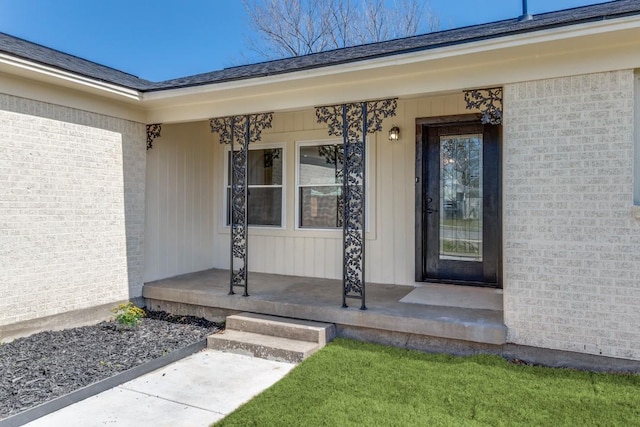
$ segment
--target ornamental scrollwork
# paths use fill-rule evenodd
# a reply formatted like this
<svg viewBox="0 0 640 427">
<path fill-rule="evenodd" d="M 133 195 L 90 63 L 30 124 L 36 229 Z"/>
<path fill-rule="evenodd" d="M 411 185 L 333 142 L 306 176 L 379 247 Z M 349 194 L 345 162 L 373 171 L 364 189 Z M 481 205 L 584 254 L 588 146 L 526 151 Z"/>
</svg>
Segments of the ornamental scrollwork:
<svg viewBox="0 0 640 427">
<path fill-rule="evenodd" d="M 329 106 L 316 107 L 316 115 L 317 123 L 326 123 L 328 126 L 328 134 L 331 136 L 343 136 L 344 128 L 344 117 L 348 117 L 347 124 L 347 129 L 352 132 L 357 132 L 363 128 L 362 117 L 363 111 L 366 106 L 367 117 L 366 128 L 368 133 L 374 133 L 382 130 L 382 122 L 384 118 L 395 116 L 397 107 L 397 98 L 389 99 Z"/>
<path fill-rule="evenodd" d="M 216 118 L 210 119 L 210 126 L 211 132 L 218 133 L 221 143 L 230 145 L 231 150 L 230 161 L 231 174 L 230 191 L 230 218 L 231 238 L 230 261 L 230 294 L 234 294 L 234 287 L 242 287 L 244 291 L 243 295 L 248 297 L 248 284 L 247 280 L 248 262 L 247 254 L 248 234 L 247 214 L 248 210 L 248 183 L 247 170 L 249 145 L 260 140 L 262 131 L 272 126 L 272 113 L 257 114 Z M 280 154 L 273 154 L 270 161 L 274 161 L 272 157 Z"/>
<path fill-rule="evenodd" d="M 390 99 L 367 102 L 367 129 L 368 133 L 374 133 L 382 130 L 382 122 L 384 118 L 395 116 L 397 107 L 397 99 Z"/>
<path fill-rule="evenodd" d="M 210 124 L 211 132 L 219 134 L 221 144 L 230 144 L 232 139 L 236 142 L 247 140 L 247 121 L 249 122 L 248 137 L 248 143 L 253 143 L 260 140 L 262 131 L 272 127 L 273 113 L 262 113 L 239 116 L 233 116 L 210 119 Z"/>
<path fill-rule="evenodd" d="M 153 148 L 153 140 L 161 136 L 161 129 L 162 125 L 160 124 L 150 124 L 146 126 L 146 143 L 147 141 L 146 149 L 148 150 Z"/>
<path fill-rule="evenodd" d="M 347 307 L 346 298 L 361 299 L 361 309 L 366 309 L 365 300 L 365 249 L 366 181 L 366 134 L 372 133 L 382 130 L 382 119 L 396 115 L 397 99 L 385 99 L 387 100 L 370 101 L 330 106 L 316 107 L 316 116 L 318 123 L 327 123 L 330 136 L 342 136 L 343 140 L 342 156 L 339 160 L 342 165 L 341 179 L 343 183 L 342 196 L 338 203 L 342 216 L 343 236 L 343 307 Z"/>
<path fill-rule="evenodd" d="M 494 88 L 468 90 L 464 92 L 464 97 L 467 109 L 475 109 L 480 110 L 482 117 L 482 124 L 498 125 L 502 124 L 503 112 L 503 89 L 499 87 Z"/>
</svg>

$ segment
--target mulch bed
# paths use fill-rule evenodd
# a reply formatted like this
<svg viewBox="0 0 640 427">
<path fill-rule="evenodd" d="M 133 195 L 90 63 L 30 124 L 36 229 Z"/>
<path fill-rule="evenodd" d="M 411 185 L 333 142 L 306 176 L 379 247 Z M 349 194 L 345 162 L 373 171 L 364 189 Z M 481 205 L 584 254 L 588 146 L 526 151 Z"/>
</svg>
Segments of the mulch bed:
<svg viewBox="0 0 640 427">
<path fill-rule="evenodd" d="M 0 419 L 10 416 L 142 364 L 199 341 L 221 329 L 221 325 L 203 319 L 190 316 L 176 316 L 161 312 L 149 312 L 133 330 L 122 329 L 116 322 L 103 322 L 96 325 L 57 331 L 43 332 L 0 345 Z"/>
</svg>

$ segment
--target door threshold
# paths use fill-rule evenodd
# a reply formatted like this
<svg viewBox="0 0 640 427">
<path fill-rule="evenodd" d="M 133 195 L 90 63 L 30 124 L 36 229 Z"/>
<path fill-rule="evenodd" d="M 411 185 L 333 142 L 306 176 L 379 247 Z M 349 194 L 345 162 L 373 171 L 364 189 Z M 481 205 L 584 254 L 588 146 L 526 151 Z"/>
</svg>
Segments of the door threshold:
<svg viewBox="0 0 640 427">
<path fill-rule="evenodd" d="M 468 281 L 448 279 L 434 279 L 426 278 L 417 283 L 424 283 L 425 285 L 434 284 L 438 284 L 460 286 L 486 288 L 502 289 L 498 283 L 494 283 L 478 281 Z"/>
<path fill-rule="evenodd" d="M 503 293 L 502 289 L 484 287 L 466 286 L 452 286 L 448 284 L 440 283 L 431 283 L 425 284 L 419 283 L 416 288 L 400 300 L 401 303 L 406 303 L 439 306 L 498 311 L 503 312 Z"/>
</svg>

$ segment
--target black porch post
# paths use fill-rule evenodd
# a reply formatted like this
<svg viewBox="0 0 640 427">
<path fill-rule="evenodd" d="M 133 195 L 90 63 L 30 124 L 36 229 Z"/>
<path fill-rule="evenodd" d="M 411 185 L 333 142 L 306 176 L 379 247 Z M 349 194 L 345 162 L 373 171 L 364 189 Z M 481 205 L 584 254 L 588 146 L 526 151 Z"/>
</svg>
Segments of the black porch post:
<svg viewBox="0 0 640 427">
<path fill-rule="evenodd" d="M 249 115 L 210 119 L 211 131 L 220 134 L 220 143 L 230 144 L 231 191 L 229 203 L 230 213 L 230 295 L 235 294 L 234 287 L 243 287 L 243 296 L 249 296 L 248 291 L 248 179 L 247 171 L 248 163 L 248 152 L 250 143 L 260 140 L 262 130 L 271 127 L 272 113 Z M 236 140 L 240 145 L 239 150 L 235 149 Z"/>
<path fill-rule="evenodd" d="M 366 182 L 367 148 L 366 139 L 368 131 L 368 115 L 367 102 L 362 102 L 362 134 L 360 143 L 362 144 L 361 159 L 361 188 L 362 208 L 360 213 L 361 219 L 360 221 L 362 226 L 361 235 L 362 240 L 361 259 L 362 300 L 361 309 L 366 311 L 365 300 L 365 293 L 366 289 L 365 285 L 366 259 L 365 254 L 366 244 Z"/>
<path fill-rule="evenodd" d="M 365 293 L 366 199 L 366 134 L 382 130 L 382 119 L 394 115 L 397 104 L 396 98 L 378 101 L 372 101 L 316 108 L 316 115 L 319 123 L 328 123 L 330 135 L 343 136 L 343 175 L 342 214 L 343 236 L 343 290 L 342 295 L 343 307 L 347 307 L 347 298 L 362 300 L 360 310 L 366 310 Z"/>
<path fill-rule="evenodd" d="M 348 231 L 347 221 L 348 211 L 347 194 L 349 193 L 348 180 L 349 171 L 347 158 L 348 158 L 349 143 L 348 132 L 348 121 L 347 114 L 348 106 L 344 103 L 341 107 L 342 111 L 342 126 L 343 148 L 342 195 L 342 205 L 343 247 L 343 280 L 342 307 L 344 308 L 348 307 L 346 302 L 347 294 L 345 290 L 348 282 L 348 266 L 346 261 L 347 257 L 346 250 L 347 235 Z"/>
</svg>

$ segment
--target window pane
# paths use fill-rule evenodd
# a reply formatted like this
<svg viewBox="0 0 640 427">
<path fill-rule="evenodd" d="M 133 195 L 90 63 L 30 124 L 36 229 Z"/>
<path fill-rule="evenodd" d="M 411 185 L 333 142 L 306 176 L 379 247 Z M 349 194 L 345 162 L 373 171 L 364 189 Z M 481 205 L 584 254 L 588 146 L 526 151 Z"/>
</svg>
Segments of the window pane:
<svg viewBox="0 0 640 427">
<path fill-rule="evenodd" d="M 282 185 L 282 148 L 276 149 L 270 149 L 250 150 L 248 161 L 248 185 Z"/>
<path fill-rule="evenodd" d="M 282 148 L 276 148 L 274 149 L 263 149 L 249 150 L 248 161 L 248 185 L 282 185 L 283 166 L 282 159 Z M 228 182 L 230 185 L 231 179 L 231 152 L 229 151 L 227 160 L 228 168 Z"/>
<path fill-rule="evenodd" d="M 278 226 L 282 226 L 282 188 L 248 188 L 248 225 Z M 227 225 L 229 225 L 231 217 L 230 188 L 227 189 Z"/>
<path fill-rule="evenodd" d="M 281 226 L 282 210 L 282 188 L 249 188 L 248 209 L 248 225 L 262 225 Z"/>
<path fill-rule="evenodd" d="M 440 176 L 440 210 L 441 214 L 440 227 L 440 259 L 467 261 L 482 261 L 483 212 L 482 175 L 482 135 L 460 135 L 441 137 L 440 148 L 441 165 Z"/>
<path fill-rule="evenodd" d="M 317 146 L 300 146 L 299 185 L 341 184 L 342 180 L 342 171 L 343 147 L 340 145 L 321 145 Z"/>
<path fill-rule="evenodd" d="M 315 228 L 337 228 L 342 227 L 341 196 L 342 189 L 341 186 L 322 186 L 318 187 L 306 187 L 300 188 L 300 227 Z"/>
</svg>

